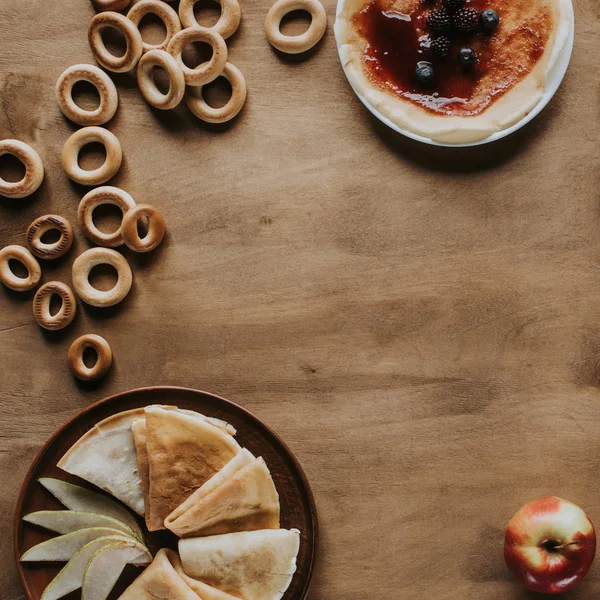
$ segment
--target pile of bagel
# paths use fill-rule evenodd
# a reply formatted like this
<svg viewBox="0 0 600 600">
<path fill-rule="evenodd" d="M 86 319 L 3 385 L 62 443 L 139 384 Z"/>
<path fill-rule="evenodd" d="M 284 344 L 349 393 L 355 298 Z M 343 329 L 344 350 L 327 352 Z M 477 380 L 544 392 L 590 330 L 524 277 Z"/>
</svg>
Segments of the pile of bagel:
<svg viewBox="0 0 600 600">
<path fill-rule="evenodd" d="M 85 236 L 97 246 L 85 251 L 76 258 L 72 267 L 72 287 L 61 281 L 48 281 L 38 289 L 33 300 L 33 314 L 38 324 L 46 330 L 55 331 L 65 329 L 73 320 L 77 310 L 77 297 L 87 304 L 96 307 L 109 307 L 123 301 L 131 289 L 133 278 L 131 267 L 125 257 L 114 249 L 124 244 L 132 251 L 142 253 L 154 250 L 163 240 L 166 230 L 165 218 L 158 209 L 148 204 L 137 204 L 127 191 L 105 184 L 120 170 L 123 154 L 121 144 L 113 133 L 103 127 L 116 113 L 119 102 L 117 87 L 107 73 L 95 65 L 77 64 L 63 71 L 56 84 L 58 106 L 66 118 L 81 127 L 68 138 L 62 149 L 62 165 L 67 176 L 76 183 L 86 186 L 97 186 L 83 196 L 78 209 L 78 223 Z M 140 91 L 149 104 L 160 110 L 174 109 L 184 98 L 191 111 L 202 120 L 213 123 L 222 123 L 233 119 L 243 107 L 246 97 L 246 82 L 240 70 L 227 61 L 228 51 L 225 40 L 235 33 L 240 23 L 241 12 L 238 0 L 219 0 L 222 15 L 211 28 L 201 27 L 196 20 L 193 7 L 201 0 L 180 0 L 178 12 L 164 0 L 140 0 L 129 8 L 131 0 L 91 0 L 98 12 L 91 20 L 88 31 L 90 46 L 98 63 L 109 72 L 122 73 L 136 68 Z M 37 287 L 43 277 L 39 259 L 52 260 L 65 256 L 73 244 L 74 234 L 70 221 L 59 215 L 47 214 L 34 220 L 25 233 L 25 245 L 9 245 L 0 250 L 0 282 L 16 292 L 27 292 Z M 292 54 L 304 53 L 317 44 L 326 32 L 327 20 L 325 11 L 319 0 L 277 0 L 266 15 L 265 28 L 267 39 L 279 51 Z M 0 156 L 10 154 L 23 164 L 25 173 L 20 181 L 10 182 L 0 178 L 0 196 L 19 199 L 29 196 L 38 190 L 44 178 L 44 165 L 39 155 L 30 145 L 18 140 L 0 140 Z M 112 352 L 107 341 L 98 335 L 86 334 L 72 343 L 68 353 L 68 364 L 74 375 L 83 381 L 93 381 L 105 376 L 112 364 Z M 203 86 L 219 77 L 224 77 L 231 83 L 231 98 L 222 108 L 208 106 L 202 95 Z M 118 206 L 123 216 L 119 229 L 111 233 L 102 232 L 94 223 L 93 215 L 95 208 L 108 204 Z M 144 41 L 138 27 L 143 17 L 151 13 L 160 18 L 165 25 L 166 37 L 160 44 L 152 45 Z M 279 28 L 282 20 L 289 12 L 303 10 L 312 15 L 308 31 L 296 36 L 284 35 Z M 117 283 L 111 290 L 101 291 L 91 285 L 89 278 L 92 268 L 102 264 L 109 264 L 117 271 Z M 186 66 L 182 58 L 184 48 L 194 42 L 207 42 L 213 50 L 211 59 L 193 68 Z M 73 87 L 80 81 L 87 81 L 97 90 L 100 101 L 95 109 L 89 110 L 78 106 L 73 99 Z M 78 163 L 82 147 L 99 142 L 105 149 L 106 157 L 102 165 L 92 170 L 83 169 Z M 101 36 L 105 28 L 113 28 L 124 36 L 127 48 L 122 56 L 112 55 Z M 170 79 L 169 91 L 163 95 L 154 81 L 154 67 L 162 68 Z M 94 365 L 86 366 L 83 356 L 86 348 L 92 348 L 98 357 Z M 27 277 L 18 277 L 11 268 L 11 260 L 20 263 L 27 272 Z M 49 243 L 42 240 L 49 231 L 58 232 L 58 240 Z M 50 304 L 55 295 L 61 300 L 59 311 L 53 314 Z M 147 231 L 141 235 L 139 225 L 144 219 Z"/>
<path fill-rule="evenodd" d="M 220 0 L 221 14 L 216 23 L 210 27 L 199 26 L 193 9 L 200 0 L 180 0 L 177 12 L 166 0 L 140 0 L 130 7 L 130 0 L 92 0 L 99 13 L 90 22 L 88 30 L 89 44 L 98 63 L 107 71 L 122 73 L 136 69 L 138 86 L 146 101 L 156 109 L 167 110 L 177 107 L 184 99 L 191 112 L 201 120 L 212 123 L 224 123 L 234 118 L 243 108 L 247 94 L 246 81 L 241 71 L 228 60 L 228 48 L 226 42 L 237 30 L 241 21 L 241 9 L 238 0 Z M 268 13 L 265 23 L 265 33 L 270 43 L 281 52 L 295 54 L 306 52 L 318 43 L 326 31 L 327 19 L 323 5 L 317 0 L 277 0 Z M 203 97 L 203 87 L 221 76 L 231 84 L 231 96 L 224 106 L 217 108 L 210 106 Z M 283 34 L 280 29 L 282 19 L 289 13 L 301 9 L 311 15 L 311 23 L 304 33 L 292 36 Z M 154 14 L 164 25 L 167 34 L 159 44 L 145 42 L 139 29 L 140 22 L 147 14 Z M 181 55 L 186 47 L 195 42 L 207 43 L 213 51 L 210 59 L 193 68 L 186 66 Z M 111 27 L 125 38 L 126 48 L 123 56 L 116 56 L 105 46 L 101 31 Z M 154 79 L 154 68 L 162 68 L 169 80 L 169 89 L 165 94 L 160 91 Z M 69 101 L 65 90 L 64 103 Z M 107 111 L 112 105 L 107 99 Z M 81 77 L 89 80 L 83 72 Z"/>
<path fill-rule="evenodd" d="M 155 249 L 163 239 L 167 228 L 161 211 L 148 204 L 137 204 L 126 191 L 110 186 L 99 186 L 84 195 L 78 207 L 78 223 L 86 237 L 99 246 L 88 249 L 78 256 L 72 265 L 72 287 L 62 281 L 49 281 L 40 286 L 33 299 L 33 315 L 39 326 L 50 331 L 62 330 L 72 323 L 77 311 L 77 296 L 86 304 L 97 307 L 108 307 L 119 303 L 129 294 L 133 279 L 131 267 L 125 257 L 113 248 L 124 244 L 133 251 L 143 253 Z M 62 258 L 70 249 L 74 239 L 73 227 L 67 219 L 59 215 L 49 214 L 36 218 L 25 231 L 25 245 L 10 245 L 0 249 L 0 283 L 17 292 L 27 292 L 37 287 L 42 277 L 42 269 L 38 258 L 46 261 Z M 112 352 L 107 341 L 98 335 L 88 334 L 75 340 L 68 351 L 68 364 L 75 377 L 85 381 L 94 381 L 105 375 L 112 365 Z M 36 192 L 44 178 L 44 166 L 39 154 L 30 146 L 20 140 L 0 140 L 0 155 L 9 154 L 17 158 L 25 168 L 25 176 L 19 182 L 9 182 L 0 178 L 0 195 L 11 198 L 24 198 Z M 88 176 L 96 172 L 82 170 L 78 165 L 78 148 L 107 134 L 115 137 L 106 130 L 96 127 L 87 127 L 76 131 L 63 147 L 63 161 L 68 177 L 85 185 L 103 183 L 113 176 L 120 165 L 121 151 L 117 141 L 119 159 L 114 171 L 105 166 L 112 161 L 108 148 L 106 162 L 93 177 Z M 121 209 L 123 217 L 119 228 L 114 233 L 104 233 L 94 225 L 93 212 L 101 204 L 112 204 Z M 93 268 L 101 264 L 111 265 L 117 271 L 117 284 L 109 291 L 101 291 L 91 285 L 89 275 Z M 84 363 L 84 351 L 92 347 L 97 357 L 92 367 Z M 27 272 L 26 277 L 20 277 L 11 270 L 11 260 L 20 263 Z M 51 309 L 51 301 L 54 296 L 60 297 L 60 307 L 55 314 Z M 57 241 L 47 242 L 43 237 L 50 231 L 58 232 Z M 147 231 L 143 236 L 137 226 L 142 219 L 146 220 Z M 78 178 L 77 170 L 81 171 L 85 177 Z"/>
</svg>

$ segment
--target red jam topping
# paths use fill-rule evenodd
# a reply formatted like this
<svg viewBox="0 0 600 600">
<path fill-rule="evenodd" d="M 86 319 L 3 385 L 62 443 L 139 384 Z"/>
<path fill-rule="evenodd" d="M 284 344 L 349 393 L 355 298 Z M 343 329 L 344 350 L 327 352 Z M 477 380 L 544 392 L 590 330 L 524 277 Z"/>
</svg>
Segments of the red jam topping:
<svg viewBox="0 0 600 600">
<path fill-rule="evenodd" d="M 372 82 L 434 113 L 468 116 L 480 113 L 528 73 L 543 54 L 548 33 L 545 29 L 550 15 L 543 13 L 536 32 L 529 21 L 512 32 L 508 41 L 521 52 L 526 51 L 524 56 L 510 57 L 510 51 L 503 51 L 502 19 L 504 9 L 510 10 L 510 0 L 467 0 L 464 6 L 474 8 L 480 12 L 487 8 L 493 8 L 498 11 L 501 21 L 498 29 L 492 33 L 481 31 L 465 33 L 454 30 L 444 34 L 451 40 L 450 52 L 443 58 L 437 57 L 430 45 L 435 36 L 426 23 L 431 10 L 441 8 L 441 2 L 422 2 L 417 10 L 408 15 L 385 7 L 382 0 L 374 0 L 355 16 L 354 25 L 360 35 L 367 43 L 364 56 L 364 66 Z M 419 61 L 430 61 L 435 71 L 435 84 L 429 88 L 419 84 L 415 76 L 415 67 Z M 456 57 L 463 46 L 472 47 L 477 55 L 476 64 L 469 68 L 462 66 Z"/>
</svg>

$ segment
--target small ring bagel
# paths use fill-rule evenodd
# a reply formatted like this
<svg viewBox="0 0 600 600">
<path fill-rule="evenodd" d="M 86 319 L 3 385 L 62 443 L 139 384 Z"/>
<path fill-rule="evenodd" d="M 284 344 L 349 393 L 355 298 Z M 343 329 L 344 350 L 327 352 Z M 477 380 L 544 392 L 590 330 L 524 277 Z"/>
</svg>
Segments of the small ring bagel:
<svg viewBox="0 0 600 600">
<path fill-rule="evenodd" d="M 85 127 L 73 133 L 65 143 L 62 153 L 62 165 L 68 177 L 79 184 L 91 186 L 103 184 L 114 176 L 118 171 L 122 162 L 122 148 L 116 136 L 106 129 L 98 127 Z M 93 170 L 85 170 L 80 167 L 78 161 L 80 151 L 86 145 L 95 142 L 101 143 L 105 147 L 106 153 L 106 159 L 103 165 Z"/>
<path fill-rule="evenodd" d="M 101 307 L 112 306 L 122 301 L 130 291 L 132 283 L 132 271 L 126 259 L 116 251 L 108 248 L 97 248 L 89 249 L 80 255 L 73 263 L 72 272 L 73 285 L 76 293 L 83 301 L 92 306 Z M 111 290 L 103 291 L 94 288 L 89 281 L 89 274 L 94 267 L 101 264 L 107 264 L 113 266 L 117 272 L 117 283 Z"/>
<path fill-rule="evenodd" d="M 229 38 L 238 29 L 241 19 L 241 9 L 238 0 L 217 0 L 221 6 L 221 14 L 219 20 L 212 26 L 208 29 L 219 34 L 225 39 Z M 184 28 L 197 27 L 200 26 L 194 14 L 194 6 L 201 0 L 181 0 L 179 7 L 179 17 Z"/>
<path fill-rule="evenodd" d="M 92 0 L 94 7 L 99 11 L 120 11 L 128 7 L 131 1 L 132 0 Z"/>
<path fill-rule="evenodd" d="M 36 259 L 27 248 L 19 245 L 11 245 L 0 250 L 0 281 L 7 287 L 15 291 L 23 292 L 33 289 L 39 282 L 41 278 L 41 267 Z M 9 260 L 15 260 L 21 263 L 28 271 L 28 278 L 17 277 L 10 268 Z"/>
<path fill-rule="evenodd" d="M 265 23 L 265 31 L 269 43 L 279 51 L 290 54 L 297 54 L 305 52 L 312 48 L 322 39 L 327 27 L 327 17 L 325 9 L 319 0 L 277 0 L 268 12 Z M 297 10 L 307 11 L 311 16 L 311 23 L 308 29 L 303 34 L 292 36 L 282 34 L 280 28 L 282 19 L 288 14 Z"/>
<path fill-rule="evenodd" d="M 181 24 L 177 12 L 170 6 L 164 2 L 157 0 L 140 0 L 140 2 L 136 3 L 130 10 L 127 16 L 139 30 L 139 25 L 143 17 L 150 13 L 156 15 L 163 23 L 166 29 L 166 35 L 164 40 L 158 44 L 152 44 L 142 41 L 143 48 L 143 52 L 147 52 L 156 49 L 165 50 L 173 36 L 181 30 Z"/>
<path fill-rule="evenodd" d="M 170 54 L 162 50 L 151 50 L 143 56 L 139 63 L 137 71 L 137 79 L 140 90 L 146 101 L 154 107 L 161 110 L 168 110 L 174 108 L 180 104 L 185 92 L 185 77 L 176 59 Z M 154 67 L 160 67 L 167 73 L 170 82 L 168 94 L 163 94 L 156 85 L 153 75 L 153 71 Z"/>
<path fill-rule="evenodd" d="M 22 163 L 25 168 L 25 174 L 22 180 L 15 182 L 8 182 L 0 177 L 0 195 L 10 198 L 23 198 L 32 194 L 40 187 L 44 177 L 44 168 L 41 159 L 35 150 L 31 146 L 21 141 L 12 139 L 0 140 L 0 156 L 7 154 L 14 156 Z"/>
<path fill-rule="evenodd" d="M 30 250 L 36 257 L 44 259 L 56 259 L 66 254 L 71 247 L 74 239 L 73 229 L 68 220 L 61 216 L 57 215 L 45 215 L 34 220 L 27 229 L 26 236 L 27 244 Z M 55 242 L 49 244 L 45 243 L 41 239 L 45 233 L 52 230 L 57 230 L 60 234 L 60 238 Z"/>
<path fill-rule="evenodd" d="M 129 210 L 124 216 L 121 228 L 123 239 L 128 248 L 136 252 L 144 253 L 153 250 L 160 244 L 164 237 L 166 229 L 165 221 L 161 212 L 153 206 L 146 204 L 140 204 Z M 145 216 L 148 220 L 148 233 L 142 238 L 140 238 L 137 225 L 139 220 Z"/>
<path fill-rule="evenodd" d="M 191 111 L 199 118 L 204 121 L 212 123 L 221 123 L 229 121 L 235 117 L 242 109 L 246 100 L 247 92 L 247 88 L 245 79 L 241 71 L 235 66 L 228 62 L 220 76 L 225 77 L 230 82 L 232 89 L 232 94 L 229 100 L 223 107 L 215 108 L 207 104 L 203 96 L 202 90 L 203 86 L 189 87 L 186 93 L 186 102 Z"/>
<path fill-rule="evenodd" d="M 118 107 L 118 94 L 116 86 L 106 73 L 94 65 L 80 64 L 69 67 L 64 71 L 56 83 L 56 94 L 59 107 L 65 117 L 82 126 L 96 126 L 105 124 L 113 117 Z M 95 87 L 101 100 L 99 106 L 93 110 L 84 110 L 73 101 L 72 93 L 74 85 L 81 81 L 87 81 Z"/>
<path fill-rule="evenodd" d="M 55 331 L 63 329 L 69 325 L 73 320 L 76 314 L 77 305 L 75 296 L 69 286 L 59 281 L 53 281 L 45 284 L 39 288 L 35 295 L 33 303 L 33 312 L 36 322 L 45 329 Z M 61 307 L 57 313 L 53 315 L 50 312 L 50 308 L 51 300 L 54 295 L 58 295 L 62 302 Z"/>
<path fill-rule="evenodd" d="M 175 35 L 171 40 L 167 48 L 167 50 L 177 61 L 184 75 L 186 84 L 192 86 L 196 86 L 203 85 L 212 81 L 218 77 L 222 72 L 227 62 L 228 50 L 225 42 L 222 36 L 205 28 L 198 26 L 193 28 L 185 29 Z M 213 54 L 210 60 L 192 69 L 185 65 L 182 58 L 182 52 L 187 45 L 194 42 L 204 42 L 209 44 L 212 48 Z"/>
<path fill-rule="evenodd" d="M 101 246 L 114 248 L 123 244 L 123 238 L 121 232 L 122 226 L 112 233 L 105 233 L 99 230 L 94 223 L 93 218 L 93 212 L 98 206 L 108 204 L 117 206 L 124 215 L 131 209 L 137 205 L 131 195 L 119 188 L 111 186 L 103 186 L 94 189 L 87 193 L 82 199 L 78 208 L 78 223 L 86 237 L 93 242 Z"/>
<path fill-rule="evenodd" d="M 67 359 L 69 368 L 74 376 L 83 381 L 95 381 L 106 375 L 110 368 L 113 360 L 111 348 L 107 341 L 101 336 L 93 334 L 86 334 L 76 339 L 71 345 L 68 351 Z M 84 351 L 88 348 L 93 348 L 97 354 L 97 362 L 91 367 L 87 367 L 83 360 Z"/>
<path fill-rule="evenodd" d="M 117 12 L 108 11 L 99 13 L 91 20 L 88 30 L 88 36 L 89 44 L 97 61 L 101 66 L 110 71 L 120 73 L 129 71 L 136 66 L 143 52 L 143 44 L 141 35 L 138 29 L 131 20 Z M 106 28 L 112 28 L 118 30 L 126 39 L 126 49 L 123 56 L 115 56 L 107 49 L 102 38 L 102 31 Z"/>
</svg>

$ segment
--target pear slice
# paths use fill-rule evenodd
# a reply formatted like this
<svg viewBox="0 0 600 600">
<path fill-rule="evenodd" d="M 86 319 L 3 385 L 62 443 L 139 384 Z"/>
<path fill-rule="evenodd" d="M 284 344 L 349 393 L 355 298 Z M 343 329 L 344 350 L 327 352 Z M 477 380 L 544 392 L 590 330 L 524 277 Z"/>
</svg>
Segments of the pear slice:
<svg viewBox="0 0 600 600">
<path fill-rule="evenodd" d="M 67 534 L 82 529 L 97 527 L 106 527 L 122 531 L 125 535 L 136 538 L 136 534 L 131 528 L 115 518 L 100 514 L 80 511 L 40 511 L 28 514 L 22 518 L 27 522 L 61 534 Z"/>
<path fill-rule="evenodd" d="M 83 546 L 71 559 L 66 565 L 48 585 L 41 596 L 40 600 L 56 600 L 78 589 L 82 586 L 86 568 L 90 559 L 99 550 L 107 546 L 122 544 L 129 546 L 131 544 L 131 540 L 125 537 L 113 536 L 109 536 L 99 538 Z M 138 566 L 149 564 L 153 558 L 148 550 L 138 542 L 135 542 L 135 548 L 139 551 L 132 558 L 130 562 Z"/>
<path fill-rule="evenodd" d="M 140 552 L 134 543 L 115 542 L 115 543 L 102 547 L 93 554 L 88 562 L 84 573 L 82 589 L 82 600 L 106 600 L 127 564 L 139 560 Z"/>
<path fill-rule="evenodd" d="M 116 529 L 101 527 L 91 528 L 83 529 L 53 538 L 36 545 L 23 554 L 21 558 L 21 562 L 43 561 L 50 562 L 67 562 L 84 546 L 88 543 L 101 537 L 116 535 L 120 537 L 125 536 L 122 532 Z M 130 538 L 132 543 L 136 541 L 134 538 Z"/>
<path fill-rule="evenodd" d="M 127 509 L 108 498 L 91 490 L 60 480 L 52 478 L 41 478 L 37 481 L 51 493 L 66 507 L 71 510 L 90 512 L 107 515 L 120 521 L 132 529 L 137 537 L 143 542 L 143 535 L 136 519 Z"/>
</svg>

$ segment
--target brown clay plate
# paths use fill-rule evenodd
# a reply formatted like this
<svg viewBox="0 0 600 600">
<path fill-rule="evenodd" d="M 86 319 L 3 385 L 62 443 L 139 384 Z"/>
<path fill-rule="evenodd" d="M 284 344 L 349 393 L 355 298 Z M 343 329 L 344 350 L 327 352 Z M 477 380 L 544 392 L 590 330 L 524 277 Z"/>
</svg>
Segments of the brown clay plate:
<svg viewBox="0 0 600 600">
<path fill-rule="evenodd" d="M 68 449 L 86 432 L 98 422 L 115 413 L 152 404 L 171 404 L 225 420 L 237 429 L 237 440 L 254 454 L 264 458 L 271 472 L 280 496 L 282 529 L 296 528 L 302 531 L 297 571 L 283 600 L 303 600 L 308 593 L 318 542 L 318 526 L 316 509 L 311 491 L 301 467 L 284 442 L 267 426 L 239 405 L 209 393 L 191 389 L 172 387 L 154 387 L 140 389 L 112 396 L 98 402 L 83 410 L 61 427 L 48 441 L 34 461 L 23 483 L 16 510 L 14 530 L 14 542 L 17 567 L 28 600 L 39 600 L 46 586 L 64 565 L 49 563 L 20 563 L 19 558 L 28 548 L 56 535 L 21 521 L 23 516 L 34 511 L 64 509 L 37 481 L 39 477 L 53 477 L 98 490 L 89 484 L 58 469 L 56 464 Z M 161 547 L 169 546 L 176 549 L 177 538 L 169 532 L 148 533 L 140 519 L 149 549 L 154 553 Z M 133 567 L 128 567 L 108 600 L 115 600 L 141 571 Z M 80 590 L 64 597 L 68 600 L 80 599 Z"/>
</svg>

